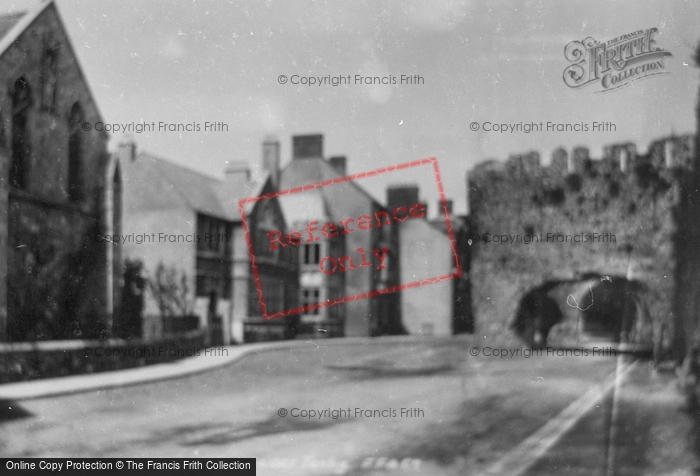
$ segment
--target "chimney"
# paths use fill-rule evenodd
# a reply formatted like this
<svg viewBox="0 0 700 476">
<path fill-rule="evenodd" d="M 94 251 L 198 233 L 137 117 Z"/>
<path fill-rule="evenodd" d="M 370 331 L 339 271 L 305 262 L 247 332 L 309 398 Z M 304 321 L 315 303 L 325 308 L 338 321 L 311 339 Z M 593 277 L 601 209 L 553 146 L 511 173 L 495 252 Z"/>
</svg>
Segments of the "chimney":
<svg viewBox="0 0 700 476">
<path fill-rule="evenodd" d="M 246 186 L 250 182 L 251 176 L 250 166 L 245 161 L 233 161 L 225 168 L 225 182 L 227 187 L 238 188 Z"/>
<path fill-rule="evenodd" d="M 131 162 L 135 160 L 137 155 L 137 147 L 135 142 L 131 137 L 126 137 L 119 143 L 118 150 L 118 155 L 120 163 L 126 163 Z"/>
<path fill-rule="evenodd" d="M 313 158 L 323 158 L 323 134 L 315 134 L 313 135 L 301 135 L 293 137 L 293 160 Z"/>
<path fill-rule="evenodd" d="M 664 152 L 665 164 L 666 168 L 671 168 L 674 166 L 673 145 L 673 140 L 672 138 L 665 141 L 664 146 Z"/>
<path fill-rule="evenodd" d="M 399 207 L 404 206 L 409 207 L 419 202 L 419 189 L 418 185 L 412 184 L 407 184 L 405 185 L 390 185 L 387 189 L 387 207 L 389 210 L 393 210 Z"/>
<path fill-rule="evenodd" d="M 262 161 L 262 169 L 264 173 L 269 173 L 274 187 L 278 187 L 279 183 L 280 169 L 280 142 L 273 136 L 267 136 L 263 142 Z"/>
<path fill-rule="evenodd" d="M 446 199 L 445 202 L 449 216 L 452 217 L 453 207 L 453 200 L 451 199 Z M 437 209 L 439 213 L 439 215 L 444 217 L 444 211 L 443 204 L 441 200 L 437 200 Z"/>
<path fill-rule="evenodd" d="M 329 159 L 330 165 L 336 169 L 343 176 L 347 175 L 347 158 L 344 156 L 334 156 Z"/>
</svg>

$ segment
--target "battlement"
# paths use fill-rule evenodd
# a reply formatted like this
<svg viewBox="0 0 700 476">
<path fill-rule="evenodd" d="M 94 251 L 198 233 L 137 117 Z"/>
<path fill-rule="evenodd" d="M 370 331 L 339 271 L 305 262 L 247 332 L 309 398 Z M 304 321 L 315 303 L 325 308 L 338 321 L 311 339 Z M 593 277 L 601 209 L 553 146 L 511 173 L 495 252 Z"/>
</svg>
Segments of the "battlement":
<svg viewBox="0 0 700 476">
<path fill-rule="evenodd" d="M 532 302 L 550 302 L 556 326 L 553 339 L 561 345 L 581 339 L 580 316 L 567 299 L 572 294 L 582 298 L 593 292 L 588 285 L 600 286 L 601 280 L 587 278 L 591 272 L 610 278 L 624 295 L 636 294 L 640 307 L 630 319 L 636 320 L 632 340 L 637 343 L 661 345 L 664 333 L 689 306 L 684 297 L 695 289 L 691 286 L 683 293 L 675 293 L 685 285 L 676 278 L 689 262 L 694 262 L 700 237 L 700 225 L 695 224 L 697 188 L 695 180 L 695 134 L 665 136 L 650 142 L 643 154 L 634 142 L 612 143 L 604 147 L 600 158 L 592 159 L 588 148 L 580 146 L 568 151 L 561 147 L 552 151 L 549 163 L 543 166 L 538 151 L 510 155 L 506 161 L 490 160 L 478 164 L 468 175 L 468 199 L 470 211 L 470 232 L 474 238 L 471 248 L 472 303 L 479 333 L 485 336 L 504 336 L 515 328 L 527 342 L 528 334 L 519 327 L 530 311 Z M 595 329 L 597 316 L 588 327 Z M 698 315 L 695 309 L 688 319 Z"/>
<path fill-rule="evenodd" d="M 476 165 L 469 173 L 471 179 L 484 175 L 505 179 L 524 180 L 563 177 L 572 174 L 611 174 L 617 172 L 624 174 L 630 173 L 640 167 L 650 168 L 656 171 L 676 169 L 692 170 L 695 136 L 690 134 L 668 136 L 653 141 L 649 144 L 646 154 L 640 154 L 635 143 L 631 142 L 614 143 L 604 146 L 602 158 L 592 159 L 588 148 L 584 146 L 576 146 L 569 154 L 563 146 L 553 150 L 548 165 L 541 164 L 540 152 L 534 151 L 510 155 L 506 161 L 490 159 Z"/>
</svg>

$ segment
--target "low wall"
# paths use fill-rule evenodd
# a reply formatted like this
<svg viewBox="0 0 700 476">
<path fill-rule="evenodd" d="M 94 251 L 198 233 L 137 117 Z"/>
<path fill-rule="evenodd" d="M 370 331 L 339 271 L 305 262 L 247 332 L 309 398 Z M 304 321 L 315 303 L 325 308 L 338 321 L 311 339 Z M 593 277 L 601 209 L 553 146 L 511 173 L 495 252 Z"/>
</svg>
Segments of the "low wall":
<svg viewBox="0 0 700 476">
<path fill-rule="evenodd" d="M 198 330 L 157 340 L 125 340 L 113 339 L 101 341 L 92 340 L 47 341 L 0 344 L 0 384 L 5 383 L 130 368 L 176 360 L 196 355 L 196 350 L 204 347 L 204 331 Z"/>
</svg>

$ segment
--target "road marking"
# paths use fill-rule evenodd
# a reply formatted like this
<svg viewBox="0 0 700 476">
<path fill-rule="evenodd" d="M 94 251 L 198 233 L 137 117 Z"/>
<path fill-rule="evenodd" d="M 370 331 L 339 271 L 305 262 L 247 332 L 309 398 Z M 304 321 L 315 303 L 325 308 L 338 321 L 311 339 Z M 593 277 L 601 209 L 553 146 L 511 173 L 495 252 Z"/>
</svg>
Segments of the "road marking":
<svg viewBox="0 0 700 476">
<path fill-rule="evenodd" d="M 613 399 L 610 417 L 610 426 L 606 450 L 607 455 L 606 462 L 606 475 L 613 475 L 615 467 L 616 453 L 617 431 L 619 422 L 619 400 L 622 386 L 623 378 L 621 370 L 623 367 L 623 355 L 617 356 L 616 375 L 613 388 Z"/>
<path fill-rule="evenodd" d="M 586 414 L 597 404 L 601 402 L 610 391 L 636 366 L 636 362 L 620 365 L 621 369 L 616 369 L 607 380 L 602 389 L 598 387 L 594 387 L 572 403 L 559 414 L 548 422 L 532 435 L 524 440 L 520 445 L 509 452 L 497 462 L 479 475 L 482 476 L 519 476 L 524 473 L 553 446 Z"/>
</svg>

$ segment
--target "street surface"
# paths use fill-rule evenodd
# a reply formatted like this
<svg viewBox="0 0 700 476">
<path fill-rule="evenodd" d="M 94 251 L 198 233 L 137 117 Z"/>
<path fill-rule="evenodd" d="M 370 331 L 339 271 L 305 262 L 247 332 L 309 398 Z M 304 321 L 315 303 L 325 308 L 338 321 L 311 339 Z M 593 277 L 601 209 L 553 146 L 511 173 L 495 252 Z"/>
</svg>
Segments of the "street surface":
<svg viewBox="0 0 700 476">
<path fill-rule="evenodd" d="M 374 340 L 370 344 L 338 345 L 339 341 L 300 342 L 292 348 L 251 355 L 228 367 L 193 376 L 143 385 L 43 399 L 4 403 L 25 417 L 0 420 L 0 455 L 7 457 L 183 457 L 257 457 L 259 475 L 470 475 L 486 471 L 568 406 L 615 374 L 618 359 L 607 356 L 542 356 L 503 358 L 470 354 L 473 343 L 461 338 L 411 344 L 399 344 Z M 618 394 L 619 405 L 616 459 L 620 474 L 658 474 L 643 469 L 665 464 L 666 457 L 683 469 L 695 463 L 679 448 L 669 450 L 662 446 L 665 428 L 663 423 L 678 417 L 677 407 L 660 414 L 644 390 L 652 384 L 666 389 L 668 382 L 650 382 L 645 364 L 636 367 Z M 526 474 L 605 474 L 612 399 L 606 397 L 527 470 Z"/>
</svg>

